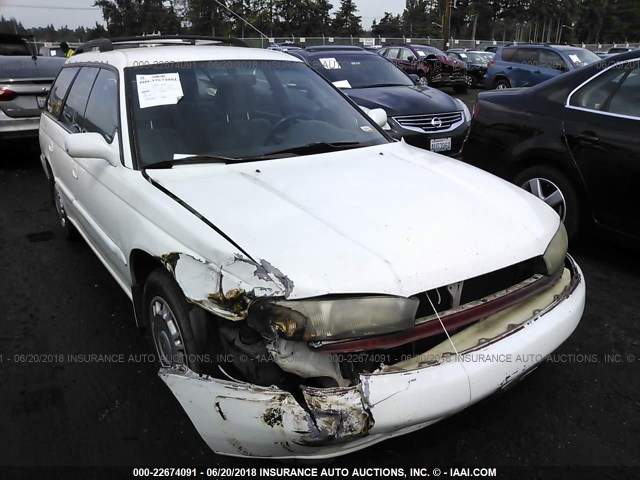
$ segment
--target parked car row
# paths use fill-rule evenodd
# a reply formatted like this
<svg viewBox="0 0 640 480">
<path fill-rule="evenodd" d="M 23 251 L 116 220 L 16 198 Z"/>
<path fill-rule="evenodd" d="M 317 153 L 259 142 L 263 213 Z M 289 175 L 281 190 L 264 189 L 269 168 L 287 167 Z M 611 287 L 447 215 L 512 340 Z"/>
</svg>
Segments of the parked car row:
<svg viewBox="0 0 640 480">
<path fill-rule="evenodd" d="M 60 226 L 66 237 L 82 236 L 133 303 L 133 318 L 148 336 L 162 380 L 175 395 L 206 443 L 217 453 L 238 456 L 308 459 L 343 455 L 428 426 L 518 382 L 567 339 L 579 323 L 585 305 L 585 280 L 579 267 L 567 253 L 567 231 L 552 207 L 512 184 L 472 166 L 426 149 L 454 152 L 459 146 L 457 132 L 466 131 L 470 115 L 462 103 L 408 76 L 393 65 L 404 61 L 407 73 L 465 88 L 465 62 L 416 46 L 389 49 L 384 57 L 359 49 L 312 48 L 288 53 L 229 45 L 230 39 L 199 43 L 192 37 L 174 37 L 120 41 L 100 40 L 79 48 L 63 67 L 51 89 L 40 122 L 41 161 L 50 186 Z M 474 356 L 511 358 L 503 362 L 474 361 Z M 497 131 L 510 129 L 511 119 L 492 126 Z M 479 122 L 474 139 L 487 134 Z"/>
</svg>

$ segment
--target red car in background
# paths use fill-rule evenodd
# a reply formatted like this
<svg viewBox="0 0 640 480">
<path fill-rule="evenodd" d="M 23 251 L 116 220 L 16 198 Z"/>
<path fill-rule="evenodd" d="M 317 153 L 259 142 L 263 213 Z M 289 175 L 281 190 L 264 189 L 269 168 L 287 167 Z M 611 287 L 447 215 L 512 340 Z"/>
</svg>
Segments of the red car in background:
<svg viewBox="0 0 640 480">
<path fill-rule="evenodd" d="M 379 54 L 391 61 L 408 74 L 418 75 L 422 84 L 439 88 L 444 87 L 453 87 L 455 93 L 466 93 L 468 87 L 467 78 L 467 67 L 464 62 L 450 57 L 437 48 L 429 45 L 403 44 L 386 46 L 379 50 Z"/>
</svg>

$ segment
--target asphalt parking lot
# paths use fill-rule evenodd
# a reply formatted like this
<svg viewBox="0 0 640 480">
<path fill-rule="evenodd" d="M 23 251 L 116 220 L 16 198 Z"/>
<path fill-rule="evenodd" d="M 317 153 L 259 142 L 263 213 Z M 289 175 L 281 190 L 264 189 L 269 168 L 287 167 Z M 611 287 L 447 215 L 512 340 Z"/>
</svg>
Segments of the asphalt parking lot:
<svg viewBox="0 0 640 480">
<path fill-rule="evenodd" d="M 62 239 L 38 157 L 37 142 L 3 145 L 0 167 L 0 380 L 0 465 L 73 465 L 262 466 L 266 462 L 219 457 L 209 450 L 148 359 L 151 350 L 135 328 L 130 302 L 84 241 L 68 242 Z M 333 465 L 350 467 L 415 466 L 627 466 L 640 465 L 640 322 L 640 253 L 602 238 L 586 239 L 572 252 L 585 273 L 588 291 L 586 312 L 577 330 L 559 350 L 521 384 L 427 429 L 386 442 L 335 461 Z M 603 478 L 634 478 L 628 470 L 613 470 Z M 534 469 L 523 471 L 519 478 L 550 478 Z M 472 108 L 476 91 L 461 97 Z"/>
</svg>

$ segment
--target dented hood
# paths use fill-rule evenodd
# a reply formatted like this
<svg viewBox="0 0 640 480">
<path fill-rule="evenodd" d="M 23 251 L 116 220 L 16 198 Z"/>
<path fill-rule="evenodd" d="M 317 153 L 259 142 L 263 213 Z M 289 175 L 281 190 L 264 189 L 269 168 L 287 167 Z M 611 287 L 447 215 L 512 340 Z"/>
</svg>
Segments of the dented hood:
<svg viewBox="0 0 640 480">
<path fill-rule="evenodd" d="M 183 202 L 198 212 L 244 249 L 257 262 L 266 260 L 294 282 L 290 298 L 302 298 L 334 293 L 374 293 L 407 296 L 483 274 L 543 254 L 560 223 L 555 212 L 533 196 L 512 185 L 462 162 L 415 148 L 403 142 L 326 154 L 233 165 L 191 165 L 165 170 L 147 170 L 148 175 Z"/>
</svg>

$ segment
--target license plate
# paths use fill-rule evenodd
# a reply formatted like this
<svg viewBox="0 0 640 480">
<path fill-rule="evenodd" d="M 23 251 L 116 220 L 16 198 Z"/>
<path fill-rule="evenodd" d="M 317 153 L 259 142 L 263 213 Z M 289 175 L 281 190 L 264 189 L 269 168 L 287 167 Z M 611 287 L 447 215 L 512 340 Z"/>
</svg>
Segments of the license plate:
<svg viewBox="0 0 640 480">
<path fill-rule="evenodd" d="M 46 97 L 44 96 L 36 96 L 36 97 L 38 108 L 43 109 L 44 109 L 46 100 Z"/>
<path fill-rule="evenodd" d="M 430 150 L 434 152 L 438 152 L 449 151 L 452 149 L 452 143 L 451 138 L 446 138 L 442 139 L 432 139 L 430 143 Z"/>
</svg>

